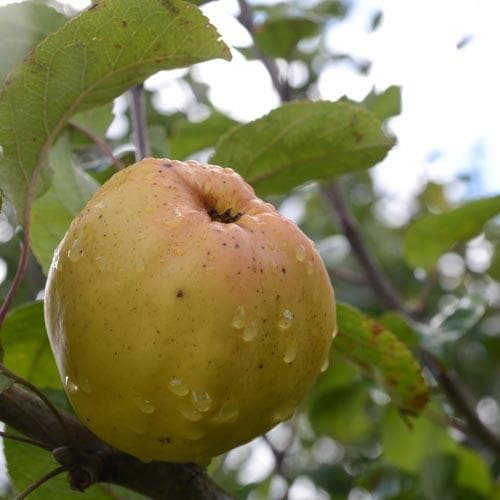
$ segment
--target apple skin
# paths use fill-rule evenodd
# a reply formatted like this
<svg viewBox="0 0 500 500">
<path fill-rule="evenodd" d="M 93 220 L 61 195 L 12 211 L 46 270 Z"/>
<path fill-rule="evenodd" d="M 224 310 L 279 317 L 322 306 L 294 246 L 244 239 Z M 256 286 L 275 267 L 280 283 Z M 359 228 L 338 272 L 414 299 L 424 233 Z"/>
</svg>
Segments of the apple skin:
<svg viewBox="0 0 500 500">
<path fill-rule="evenodd" d="M 148 158 L 115 174 L 88 203 L 72 223 L 55 254 L 48 276 L 45 298 L 45 317 L 48 335 L 68 397 L 84 424 L 106 442 L 145 461 L 156 460 L 202 463 L 261 434 L 290 417 L 327 363 L 336 324 L 334 293 L 327 273 L 314 245 L 295 224 L 280 215 L 272 205 L 257 198 L 252 188 L 233 170 L 191 161 L 183 162 Z"/>
</svg>

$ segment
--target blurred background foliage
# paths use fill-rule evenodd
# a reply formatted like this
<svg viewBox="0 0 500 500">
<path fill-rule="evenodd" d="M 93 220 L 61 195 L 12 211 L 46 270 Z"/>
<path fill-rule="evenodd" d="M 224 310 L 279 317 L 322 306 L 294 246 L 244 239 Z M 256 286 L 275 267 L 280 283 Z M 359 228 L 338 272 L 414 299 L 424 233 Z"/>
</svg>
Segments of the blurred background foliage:
<svg viewBox="0 0 500 500">
<path fill-rule="evenodd" d="M 317 245 L 332 278 L 338 301 L 352 305 L 378 321 L 411 350 L 421 345 L 434 354 L 445 367 L 451 367 L 471 393 L 469 403 L 484 426 L 500 435 L 499 399 L 500 395 L 500 204 L 498 196 L 475 202 L 457 198 L 456 191 L 466 193 L 473 178 L 465 175 L 443 184 L 430 179 L 405 206 L 395 207 L 390 195 L 377 189 L 369 170 L 347 174 L 340 179 L 345 199 L 371 252 L 409 310 L 419 312 L 409 320 L 401 311 L 389 312 L 378 291 L 373 289 L 330 202 L 322 184 L 310 181 L 283 195 L 268 197 L 283 213 L 293 219 Z M 399 411 L 388 386 L 344 351 L 333 347 L 330 364 L 296 416 L 255 441 L 214 460 L 209 469 L 215 480 L 239 499 L 346 499 L 350 500 L 397 499 L 475 500 L 500 498 L 500 456 L 494 446 L 477 437 L 428 369 L 423 372 L 433 394 L 430 402 L 419 417 Z M 101 148 L 105 140 L 118 160 L 126 165 L 134 162 L 129 103 L 124 95 L 114 102 L 75 116 L 52 150 L 51 161 L 54 171 L 52 186 L 34 203 L 32 240 L 34 256 L 2 331 L 5 364 L 46 391 L 51 398 L 64 406 L 64 396 L 45 335 L 42 303 L 45 275 L 56 241 L 93 190 L 117 171 L 113 161 Z M 249 4 L 256 46 L 233 48 L 246 58 L 275 63 L 282 83 L 282 100 L 314 98 L 314 88 L 325 65 L 346 62 L 362 74 L 370 71 L 370 62 L 346 53 L 334 53 L 325 44 L 324 34 L 329 23 L 342 23 L 353 4 L 347 1 L 297 1 Z M 145 89 L 149 141 L 153 156 L 208 161 L 220 141 L 238 122 L 213 106 L 207 85 L 199 79 L 196 67 L 179 72 L 176 81 L 190 97 L 174 111 L 166 111 L 161 102 L 161 84 L 150 80 Z M 65 16 L 74 14 L 66 5 L 38 1 L 6 6 L 0 9 L 0 81 L 32 47 L 64 22 Z M 4 296 L 14 276 L 19 253 L 18 234 L 12 207 L 5 201 L 0 218 L 0 295 Z M 394 86 L 368 94 L 360 104 L 377 115 L 390 130 L 390 119 L 401 112 L 401 88 Z M 21 444 L 9 444 L 6 450 L 11 480 L 23 484 L 22 475 L 35 476 L 45 458 L 23 451 Z M 88 492 L 89 498 L 134 498 L 123 491 Z M 376 31 L 383 20 L 383 10 L 374 11 L 369 29 Z M 32 10 L 23 27 L 13 22 L 24 8 Z M 61 485 L 46 498 L 66 498 L 69 494 Z M 11 486 L 4 484 L 5 499 L 12 496 Z M 386 361 L 372 360 L 374 367 L 387 365 Z"/>
</svg>

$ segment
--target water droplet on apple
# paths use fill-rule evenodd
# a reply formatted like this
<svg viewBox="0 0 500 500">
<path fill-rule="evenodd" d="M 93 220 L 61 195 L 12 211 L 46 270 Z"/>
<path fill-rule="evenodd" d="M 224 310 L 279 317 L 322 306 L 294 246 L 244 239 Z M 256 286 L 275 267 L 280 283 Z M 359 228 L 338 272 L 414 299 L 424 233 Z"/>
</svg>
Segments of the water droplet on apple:
<svg viewBox="0 0 500 500">
<path fill-rule="evenodd" d="M 156 409 L 155 405 L 149 400 L 145 399 L 139 399 L 135 402 L 140 411 L 145 414 L 152 414 Z"/>
<path fill-rule="evenodd" d="M 189 392 L 189 388 L 184 382 L 181 378 L 175 377 L 174 377 L 170 380 L 169 385 L 169 387 L 172 393 L 179 397 L 186 396 Z"/>
<path fill-rule="evenodd" d="M 278 327 L 283 330 L 289 329 L 291 327 L 293 320 L 293 314 L 290 310 L 286 309 L 282 312 L 282 316 L 278 323 Z"/>
<path fill-rule="evenodd" d="M 72 244 L 69 250 L 68 251 L 68 257 L 72 262 L 76 262 L 82 257 L 83 253 L 83 249 L 82 249 L 80 241 L 77 239 L 75 239 Z"/>
<path fill-rule="evenodd" d="M 338 325 L 336 324 L 332 333 L 332 339 L 336 337 L 338 333 Z"/>
<path fill-rule="evenodd" d="M 202 439 L 205 435 L 206 433 L 204 430 L 200 429 L 191 428 L 184 431 L 184 437 L 189 440 L 193 440 L 194 441 Z"/>
<path fill-rule="evenodd" d="M 211 421 L 217 424 L 230 423 L 235 422 L 239 416 L 239 411 L 238 404 L 234 401 L 226 401 L 220 408 L 216 415 L 215 414 Z"/>
<path fill-rule="evenodd" d="M 314 263 L 312 260 L 308 260 L 306 263 L 306 272 L 308 275 L 312 275 L 314 272 Z"/>
<path fill-rule="evenodd" d="M 106 271 L 106 265 L 105 260 L 103 256 L 97 256 L 95 259 L 95 263 L 99 271 L 103 272 Z"/>
<path fill-rule="evenodd" d="M 66 390 L 69 394 L 73 394 L 77 393 L 79 389 L 78 385 L 74 382 L 73 382 L 69 376 L 66 376 L 65 379 L 65 383 L 64 383 Z"/>
<path fill-rule="evenodd" d="M 208 393 L 204 391 L 191 391 L 191 400 L 196 410 L 200 412 L 207 412 L 210 408 L 212 404 L 212 399 Z"/>
<path fill-rule="evenodd" d="M 257 336 L 258 332 L 258 327 L 257 322 L 256 320 L 252 320 L 250 324 L 245 327 L 242 333 L 242 338 L 245 342 L 249 342 L 251 341 Z"/>
<path fill-rule="evenodd" d="M 92 388 L 90 382 L 88 378 L 83 377 L 78 379 L 78 385 L 79 387 L 82 392 L 88 395 L 92 392 Z"/>
<path fill-rule="evenodd" d="M 246 313 L 244 307 L 240 305 L 240 306 L 237 307 L 236 312 L 232 320 L 232 326 L 236 329 L 241 329 L 244 327 L 246 320 Z"/>
<path fill-rule="evenodd" d="M 60 247 L 57 247 L 56 251 L 55 251 L 53 264 L 54 268 L 58 271 L 61 271 L 62 269 L 62 264 L 60 256 Z"/>
<path fill-rule="evenodd" d="M 166 220 L 166 224 L 168 228 L 173 228 L 179 225 L 182 221 L 184 217 L 184 216 L 178 207 L 176 207 L 173 214 Z"/>
<path fill-rule="evenodd" d="M 293 362 L 295 360 L 297 352 L 295 345 L 289 345 L 286 350 L 285 354 L 283 358 L 283 361 L 288 364 Z"/>
<path fill-rule="evenodd" d="M 179 410 L 182 416 L 188 420 L 194 422 L 201 420 L 203 418 L 203 414 L 194 408 L 190 405 L 186 405 L 179 408 Z"/>
<path fill-rule="evenodd" d="M 297 261 L 301 262 L 305 260 L 306 255 L 306 251 L 304 245 L 300 244 L 295 248 L 295 254 Z"/>
<path fill-rule="evenodd" d="M 321 373 L 322 373 L 326 372 L 329 367 L 329 356 L 327 355 L 324 360 L 321 367 Z"/>
<path fill-rule="evenodd" d="M 285 421 L 289 419 L 294 415 L 297 405 L 297 400 L 291 399 L 283 404 L 275 413 L 273 418 L 274 422 L 281 422 Z"/>
</svg>

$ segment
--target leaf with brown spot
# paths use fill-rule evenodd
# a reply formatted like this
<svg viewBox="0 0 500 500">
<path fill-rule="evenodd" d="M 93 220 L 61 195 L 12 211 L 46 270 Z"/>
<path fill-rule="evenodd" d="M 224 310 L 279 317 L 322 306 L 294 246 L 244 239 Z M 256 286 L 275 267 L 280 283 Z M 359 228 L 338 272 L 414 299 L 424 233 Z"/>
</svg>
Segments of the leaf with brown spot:
<svg viewBox="0 0 500 500">
<path fill-rule="evenodd" d="M 219 34 L 197 7 L 179 0 L 143 0 L 137 3 L 126 0 L 103 0 L 95 7 L 74 18 L 43 40 L 25 60 L 13 70 L 0 92 L 0 142 L 5 154 L 0 163 L 0 184 L 4 193 L 13 203 L 21 221 L 27 200 L 31 199 L 39 176 L 44 173 L 47 157 L 52 143 L 71 116 L 78 112 L 103 105 L 159 70 L 183 67 L 214 58 L 230 59 L 229 49 L 220 39 Z"/>
<path fill-rule="evenodd" d="M 368 317 L 353 307 L 343 304 L 337 304 L 337 312 L 339 333 L 334 342 L 334 347 L 351 361 L 377 380 L 389 394 L 400 411 L 409 414 L 418 414 L 425 406 L 429 398 L 429 390 L 422 376 L 421 368 L 409 349 L 393 333 L 380 323 Z"/>
</svg>

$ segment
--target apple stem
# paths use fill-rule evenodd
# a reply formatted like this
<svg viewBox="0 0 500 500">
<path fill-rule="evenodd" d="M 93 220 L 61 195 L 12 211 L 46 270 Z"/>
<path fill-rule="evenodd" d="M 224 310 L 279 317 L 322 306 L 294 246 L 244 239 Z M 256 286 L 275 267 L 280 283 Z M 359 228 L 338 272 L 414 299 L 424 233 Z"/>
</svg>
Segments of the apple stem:
<svg viewBox="0 0 500 500">
<path fill-rule="evenodd" d="M 150 150 L 149 143 L 146 132 L 147 128 L 146 121 L 146 113 L 144 103 L 144 88 L 143 83 L 130 88 L 131 106 L 131 118 L 133 133 L 133 140 L 135 148 L 135 153 L 136 161 L 139 161 L 146 157 L 150 156 Z"/>
</svg>

